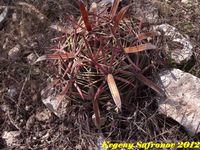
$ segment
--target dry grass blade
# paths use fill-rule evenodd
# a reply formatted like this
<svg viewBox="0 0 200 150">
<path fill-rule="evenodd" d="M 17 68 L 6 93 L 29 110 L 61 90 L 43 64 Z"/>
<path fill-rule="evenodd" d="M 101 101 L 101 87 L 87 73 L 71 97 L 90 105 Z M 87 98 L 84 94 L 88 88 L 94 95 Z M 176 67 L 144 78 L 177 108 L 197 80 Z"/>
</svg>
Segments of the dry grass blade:
<svg viewBox="0 0 200 150">
<path fill-rule="evenodd" d="M 24 11 L 32 14 L 37 14 L 35 16 L 39 19 L 43 21 L 45 19 L 47 19 L 47 17 L 43 14 L 34 6 L 25 2 L 18 2 L 17 4 L 23 7 L 24 9 L 23 8 Z"/>
<path fill-rule="evenodd" d="M 165 95 L 164 91 L 153 82 L 144 76 L 141 72 L 140 68 L 139 68 L 133 63 L 129 57 L 127 57 L 129 62 L 132 64 L 132 71 L 134 75 L 135 75 L 138 80 L 139 80 L 152 89 L 158 93 L 159 95 L 164 97 Z"/>
<path fill-rule="evenodd" d="M 114 0 L 114 2 L 111 9 L 111 19 L 112 17 L 113 19 L 116 14 L 120 1 L 121 0 Z"/>
<path fill-rule="evenodd" d="M 160 96 L 164 97 L 165 95 L 164 91 L 153 82 L 147 78 L 141 73 L 136 73 L 136 78 L 152 89 L 157 92 Z"/>
<path fill-rule="evenodd" d="M 95 126 L 99 129 L 101 126 L 101 120 L 100 117 L 101 119 L 100 114 L 99 106 L 97 100 L 94 100 L 93 98 L 93 108 L 95 116 Z"/>
<path fill-rule="evenodd" d="M 44 55 L 38 58 L 35 62 L 36 63 L 40 61 L 47 60 L 62 60 L 60 59 L 66 60 L 70 58 L 74 58 L 75 57 L 74 53 L 65 53 L 63 54 L 50 54 Z"/>
<path fill-rule="evenodd" d="M 123 18 L 128 9 L 129 9 L 130 5 L 128 6 L 126 6 L 122 8 L 115 18 L 116 25 L 118 25 Z"/>
<path fill-rule="evenodd" d="M 78 86 L 76 82 L 75 81 L 74 85 L 80 95 L 83 100 L 84 100 L 84 97 L 80 87 Z"/>
<path fill-rule="evenodd" d="M 118 107 L 120 111 L 121 109 L 121 100 L 119 92 L 116 84 L 112 74 L 108 74 L 107 77 L 107 82 L 111 93 L 114 101 L 117 107 L 117 109 Z"/>
<path fill-rule="evenodd" d="M 93 2 L 91 6 L 91 9 L 94 14 L 96 14 L 97 10 L 97 6 L 96 2 Z"/>
<path fill-rule="evenodd" d="M 120 77 L 114 77 L 115 79 L 125 83 L 132 86 L 133 87 L 135 87 L 135 85 L 128 80 L 124 79 Z"/>
<path fill-rule="evenodd" d="M 159 34 L 156 32 L 148 32 L 144 33 L 138 34 L 138 39 L 141 40 L 147 39 L 149 37 L 157 36 Z"/>
<path fill-rule="evenodd" d="M 124 48 L 125 53 L 134 53 L 138 52 L 152 49 L 156 49 L 157 47 L 154 45 L 150 43 L 145 43 L 147 44 L 142 44 L 137 46 Z"/>
<path fill-rule="evenodd" d="M 98 88 L 96 93 L 94 97 L 95 101 L 98 97 L 104 90 L 105 80 Z"/>
<path fill-rule="evenodd" d="M 97 3 L 95 2 L 93 2 L 91 6 L 90 11 L 91 9 L 93 13 L 93 17 L 96 23 L 97 20 Z"/>
<path fill-rule="evenodd" d="M 89 21 L 88 12 L 85 7 L 85 6 L 82 1 L 79 1 L 80 11 L 82 17 L 86 28 L 88 31 L 91 31 L 92 29 L 91 23 Z"/>
</svg>

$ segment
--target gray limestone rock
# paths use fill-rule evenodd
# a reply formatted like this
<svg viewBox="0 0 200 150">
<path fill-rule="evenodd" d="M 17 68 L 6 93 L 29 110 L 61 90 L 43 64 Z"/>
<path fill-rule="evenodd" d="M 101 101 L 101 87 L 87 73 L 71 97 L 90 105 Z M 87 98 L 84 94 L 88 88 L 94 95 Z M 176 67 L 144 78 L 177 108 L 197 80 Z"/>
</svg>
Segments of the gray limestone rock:
<svg viewBox="0 0 200 150">
<path fill-rule="evenodd" d="M 196 132 L 200 132 L 200 128 L 198 128 L 200 121 L 200 79 L 188 73 L 182 71 L 178 69 L 173 69 L 169 70 L 166 70 L 159 73 L 160 81 L 159 83 L 161 87 L 165 90 L 167 97 L 168 98 L 164 99 L 160 98 L 159 103 L 159 111 L 164 114 L 172 118 L 178 122 L 186 128 L 192 135 L 196 133 Z"/>
<path fill-rule="evenodd" d="M 168 47 L 170 46 L 168 45 L 166 45 L 166 53 L 168 53 L 170 55 L 171 59 L 175 61 L 175 62 L 180 64 L 181 63 L 185 61 L 188 61 L 191 57 L 193 54 L 193 50 L 192 52 L 193 47 L 191 43 L 188 38 L 184 36 L 180 33 L 179 32 L 176 28 L 168 24 L 160 24 L 162 25 L 157 25 L 152 28 L 155 30 L 164 32 L 164 36 L 168 37 L 171 40 L 168 42 L 173 44 L 174 41 L 174 44 L 177 43 L 183 46 L 180 48 L 178 47 L 173 49 Z"/>
</svg>

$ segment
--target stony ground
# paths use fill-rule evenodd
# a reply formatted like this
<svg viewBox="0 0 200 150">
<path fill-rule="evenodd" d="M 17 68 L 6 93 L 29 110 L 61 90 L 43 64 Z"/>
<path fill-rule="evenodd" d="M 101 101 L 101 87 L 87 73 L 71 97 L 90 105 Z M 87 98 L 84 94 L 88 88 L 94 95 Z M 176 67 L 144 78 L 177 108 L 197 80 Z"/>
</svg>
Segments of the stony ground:
<svg viewBox="0 0 200 150">
<path fill-rule="evenodd" d="M 102 136 L 117 141 L 161 141 L 165 142 L 182 140 L 198 140 L 198 134 L 194 137 L 189 136 L 185 130 L 174 121 L 162 115 L 156 113 L 156 101 L 149 91 L 137 100 L 130 106 L 136 109 L 132 110 L 126 107 L 126 113 L 118 115 L 114 111 L 107 114 L 107 121 L 101 133 L 94 127 L 91 117 L 91 108 L 86 106 L 91 103 L 83 105 L 79 103 L 70 108 L 65 118 L 59 118 L 49 111 L 42 102 L 40 94 L 41 90 L 46 86 L 47 79 L 55 74 L 50 67 L 40 63 L 36 65 L 30 65 L 37 57 L 43 54 L 54 45 L 51 39 L 61 35 L 57 32 L 48 26 L 53 23 L 59 23 L 66 26 L 68 22 L 65 17 L 68 13 L 76 17 L 80 15 L 76 1 L 57 0 L 59 1 L 47 0 L 42 1 L 36 0 L 17 1 L 11 0 L 9 4 L 5 1 L 0 1 L 0 14 L 7 4 L 9 7 L 9 11 L 5 21 L 0 27 L 0 149 L 94 149 L 98 142 Z M 187 34 L 194 47 L 194 55 L 192 59 L 183 65 L 178 65 L 168 60 L 166 67 L 172 66 L 193 74 L 200 78 L 200 25 L 200 9 L 198 0 L 188 0 L 186 3 L 179 0 L 165 0 L 159 1 L 155 0 L 151 1 L 145 0 L 141 0 L 139 3 L 133 0 L 134 5 L 131 8 L 133 12 L 138 10 L 147 12 L 146 14 L 137 13 L 141 17 L 146 17 L 150 8 L 154 8 L 158 16 L 157 20 L 151 20 L 153 24 L 159 24 L 167 22 L 175 27 L 183 34 Z M 89 6 L 91 2 L 84 1 Z"/>
</svg>

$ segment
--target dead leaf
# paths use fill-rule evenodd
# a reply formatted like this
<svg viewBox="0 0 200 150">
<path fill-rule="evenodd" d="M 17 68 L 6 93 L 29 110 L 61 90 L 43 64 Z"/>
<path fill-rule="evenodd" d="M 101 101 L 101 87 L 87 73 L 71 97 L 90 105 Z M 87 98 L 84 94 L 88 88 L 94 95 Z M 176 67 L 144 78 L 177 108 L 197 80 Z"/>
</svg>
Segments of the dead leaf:
<svg viewBox="0 0 200 150">
<path fill-rule="evenodd" d="M 158 48 L 154 45 L 150 43 L 145 43 L 147 44 L 142 44 L 137 46 L 124 48 L 125 53 L 134 53 L 143 51 L 153 49 L 154 49 Z"/>
<path fill-rule="evenodd" d="M 42 56 L 38 58 L 35 62 L 36 63 L 40 61 L 47 60 L 66 60 L 72 58 L 76 57 L 75 56 L 75 54 L 71 52 L 70 53 L 58 54 L 47 54 Z"/>
<path fill-rule="evenodd" d="M 121 110 L 121 100 L 119 92 L 116 84 L 112 74 L 108 74 L 107 77 L 107 81 L 111 94 L 114 101 L 117 107 Z"/>
</svg>

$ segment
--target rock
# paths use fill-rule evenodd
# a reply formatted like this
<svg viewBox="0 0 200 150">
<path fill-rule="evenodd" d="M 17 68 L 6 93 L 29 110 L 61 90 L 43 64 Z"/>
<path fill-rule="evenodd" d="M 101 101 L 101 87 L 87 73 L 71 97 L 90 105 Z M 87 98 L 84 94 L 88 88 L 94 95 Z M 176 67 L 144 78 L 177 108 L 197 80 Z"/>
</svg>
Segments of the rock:
<svg viewBox="0 0 200 150">
<path fill-rule="evenodd" d="M 4 131 L 2 137 L 6 142 L 7 146 L 18 146 L 16 145 L 20 146 L 16 143 L 18 143 L 18 136 L 20 135 L 20 131 Z"/>
<path fill-rule="evenodd" d="M 159 19 L 158 10 L 152 3 L 153 2 L 147 2 L 149 1 L 144 2 L 136 1 L 131 2 L 127 0 L 120 0 L 120 4 L 119 8 L 127 6 L 129 4 L 131 4 L 135 7 L 132 7 L 131 11 L 134 15 L 134 17 L 135 17 L 146 22 L 146 21 L 149 22 L 153 22 Z M 101 1 L 97 3 L 97 10 L 102 10 L 99 8 L 105 7 L 103 6 L 110 7 L 111 7 L 114 1 L 115 0 L 101 0 Z"/>
<path fill-rule="evenodd" d="M 113 4 L 114 0 L 101 0 L 98 4 L 98 6 L 102 6 L 110 4 Z M 121 2 L 122 0 L 119 1 Z"/>
<path fill-rule="evenodd" d="M 40 75 L 41 71 L 40 68 L 36 67 L 34 67 L 32 73 L 34 75 Z"/>
<path fill-rule="evenodd" d="M 3 23 L 5 20 L 8 13 L 8 7 L 5 7 L 3 11 L 0 15 L 0 29 L 2 27 Z"/>
<path fill-rule="evenodd" d="M 133 3 L 135 3 L 134 5 L 135 9 L 134 7 L 135 11 L 135 15 L 134 13 L 135 17 L 136 17 L 148 22 L 155 22 L 159 19 L 158 10 L 151 2 L 144 2 L 146 3 L 136 1 Z"/>
<path fill-rule="evenodd" d="M 17 89 L 16 87 L 12 86 L 11 85 L 8 89 L 7 93 L 9 97 L 13 98 L 18 94 Z"/>
<path fill-rule="evenodd" d="M 101 8 L 105 6 L 107 7 L 111 7 L 114 1 L 115 0 L 102 0 L 98 2 L 99 3 L 94 2 L 91 7 L 90 12 L 92 10 L 92 6 L 95 6 L 93 5 L 94 3 L 96 7 L 97 5 L 97 11 L 101 11 Z M 119 1 L 121 2 L 122 0 Z"/>
<path fill-rule="evenodd" d="M 162 1 L 158 0 L 152 0 L 152 2 L 155 8 L 156 6 L 157 10 L 158 8 L 159 16 L 163 16 L 165 18 L 161 19 L 162 18 L 158 17 L 158 23 L 159 21 L 164 19 L 165 21 L 165 19 L 168 20 L 167 18 L 171 16 L 168 16 L 171 14 L 173 9 L 170 5 L 170 4 L 169 0 Z"/>
<path fill-rule="evenodd" d="M 187 4 L 189 1 L 190 0 L 181 0 L 182 3 Z"/>
<path fill-rule="evenodd" d="M 167 97 L 168 98 L 164 99 L 160 98 L 159 103 L 159 111 L 172 118 L 178 122 L 182 125 L 193 135 L 197 132 L 200 132 L 200 128 L 198 128 L 200 121 L 200 79 L 188 73 L 182 71 L 178 69 L 170 69 L 172 70 L 167 70 L 159 72 L 160 81 L 159 83 L 161 87 L 163 87 L 166 93 Z"/>
<path fill-rule="evenodd" d="M 52 87 L 51 83 L 50 85 L 45 88 L 41 91 L 41 95 L 42 101 L 50 111 L 54 113 L 56 116 L 61 117 L 66 113 L 66 108 L 68 104 L 68 101 L 66 100 L 65 95 L 58 93 L 58 89 L 55 88 L 57 87 Z"/>
<path fill-rule="evenodd" d="M 44 121 L 44 122 L 50 119 L 51 115 L 51 112 L 48 110 L 46 109 L 41 112 L 38 112 L 35 117 L 36 117 L 36 119 L 40 121 Z"/>
<path fill-rule="evenodd" d="M 171 44 L 173 42 L 178 43 L 182 45 L 182 48 L 170 49 L 169 50 L 169 45 L 165 46 L 167 47 L 166 51 L 175 62 L 179 64 L 185 61 L 188 61 L 191 57 L 193 54 L 193 50 L 192 52 L 193 47 L 188 38 L 184 37 L 181 33 L 180 34 L 176 28 L 168 24 L 160 24 L 162 25 L 157 25 L 152 28 L 155 30 L 156 30 L 164 32 L 164 36 L 168 37 L 173 40 L 170 41 Z"/>
<path fill-rule="evenodd" d="M 190 0 L 181 0 L 182 3 L 187 4 L 193 2 Z"/>
<path fill-rule="evenodd" d="M 114 0 L 101 0 L 101 2 L 99 3 L 100 6 L 105 5 L 105 4 L 109 4 L 109 3 L 112 4 L 114 2 Z M 101 5 L 100 4 L 101 4 Z"/>
<path fill-rule="evenodd" d="M 17 13 L 15 11 L 12 15 L 12 21 L 15 22 L 17 21 Z"/>
<path fill-rule="evenodd" d="M 189 7 L 194 6 L 198 6 L 199 4 L 198 5 L 199 1 L 197 0 L 181 0 L 182 3 Z"/>
<path fill-rule="evenodd" d="M 27 56 L 27 61 L 29 64 L 33 64 L 37 59 L 37 58 L 36 54 L 32 53 Z"/>
<path fill-rule="evenodd" d="M 13 61 L 15 61 L 19 59 L 20 57 L 21 50 L 20 45 L 17 44 L 16 46 L 9 50 L 8 54 L 8 58 Z"/>
<path fill-rule="evenodd" d="M 25 128 L 27 131 L 32 130 L 33 127 L 35 123 L 36 118 L 35 115 L 31 115 L 33 116 L 30 116 L 26 123 L 26 127 Z"/>
</svg>

